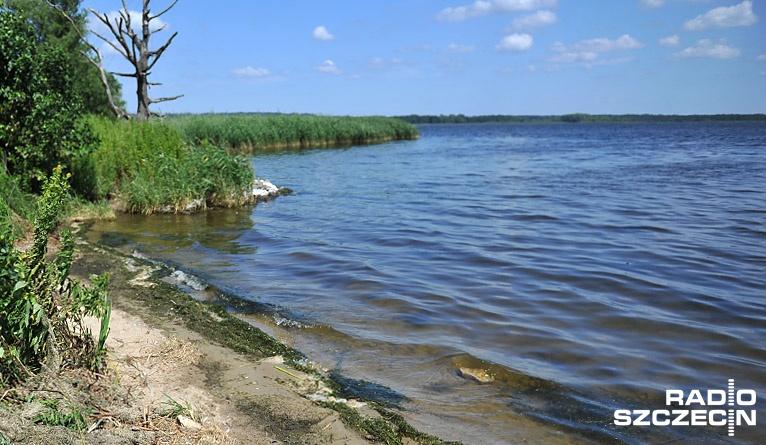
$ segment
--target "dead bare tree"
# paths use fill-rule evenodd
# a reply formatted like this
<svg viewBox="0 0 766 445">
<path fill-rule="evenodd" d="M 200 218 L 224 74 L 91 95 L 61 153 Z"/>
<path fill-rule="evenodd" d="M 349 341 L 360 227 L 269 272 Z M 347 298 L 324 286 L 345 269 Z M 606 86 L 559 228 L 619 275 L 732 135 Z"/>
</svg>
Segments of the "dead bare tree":
<svg viewBox="0 0 766 445">
<path fill-rule="evenodd" d="M 141 15 L 141 25 L 138 31 L 134 30 L 130 11 L 125 0 L 122 0 L 123 9 L 118 11 L 118 16 L 113 17 L 90 8 L 90 12 L 109 29 L 116 42 L 92 31 L 96 36 L 110 46 L 130 63 L 135 71 L 131 73 L 112 73 L 118 76 L 135 78 L 138 107 L 135 117 L 138 121 L 148 119 L 150 115 L 162 116 L 150 110 L 151 104 L 175 100 L 184 95 L 154 99 L 149 97 L 149 87 L 162 84 L 149 81 L 151 70 L 170 45 L 178 33 L 176 32 L 161 46 L 156 50 L 150 50 L 149 44 L 151 36 L 165 29 L 166 24 L 156 29 L 151 29 L 151 22 L 165 14 L 177 4 L 178 0 L 174 0 L 165 10 L 153 16 L 149 10 L 150 0 L 143 0 Z M 119 117 L 130 118 L 129 114 L 115 105 L 107 81 L 101 52 L 82 35 L 81 39 L 94 51 L 95 57 L 85 54 L 100 69 L 102 81 L 106 89 L 110 104 Z M 66 16 L 65 12 L 61 8 L 47 0 L 48 4 Z M 76 24 L 71 18 L 67 16 L 71 23 Z"/>
</svg>

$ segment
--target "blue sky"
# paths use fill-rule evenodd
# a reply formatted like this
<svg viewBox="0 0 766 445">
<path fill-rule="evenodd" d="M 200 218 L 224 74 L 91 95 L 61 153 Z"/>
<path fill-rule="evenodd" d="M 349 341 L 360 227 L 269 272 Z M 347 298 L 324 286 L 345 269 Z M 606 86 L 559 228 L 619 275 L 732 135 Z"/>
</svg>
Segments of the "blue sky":
<svg viewBox="0 0 766 445">
<path fill-rule="evenodd" d="M 185 94 L 180 100 L 154 105 L 160 112 L 301 112 L 333 115 L 480 114 L 648 113 L 671 114 L 766 113 L 766 0 L 530 0 L 250 1 L 220 0 L 215 2 L 182 0 L 154 24 L 167 27 L 154 36 L 154 45 L 160 45 L 175 32 L 179 34 L 153 70 L 152 81 L 164 83 L 150 93 L 156 97 Z M 122 7 L 119 0 L 84 0 L 83 5 L 107 14 Z M 126 70 L 118 54 L 103 45 L 108 69 Z M 124 94 L 130 112 L 136 111 L 133 79 L 124 79 Z M 152 12 L 163 11 L 172 0 L 152 0 Z M 141 0 L 126 0 L 130 9 L 140 11 Z M 91 19 L 92 29 L 104 31 Z"/>
</svg>

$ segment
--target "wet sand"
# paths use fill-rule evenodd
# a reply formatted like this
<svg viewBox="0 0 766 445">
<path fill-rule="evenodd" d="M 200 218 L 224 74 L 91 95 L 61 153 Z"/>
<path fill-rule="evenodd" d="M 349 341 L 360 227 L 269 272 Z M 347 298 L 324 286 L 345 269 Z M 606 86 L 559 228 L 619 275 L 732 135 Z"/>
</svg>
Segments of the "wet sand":
<svg viewBox="0 0 766 445">
<path fill-rule="evenodd" d="M 162 266 L 79 241 L 72 270 L 73 277 L 85 279 L 92 274 L 110 273 L 109 289 L 113 304 L 109 334 L 106 344 L 108 352 L 106 369 L 99 375 L 78 371 L 64 371 L 57 382 L 37 382 L 31 394 L 58 393 L 64 398 L 95 409 L 86 418 L 87 432 L 34 424 L 24 412 L 3 411 L 0 430 L 11 443 L 132 443 L 299 444 L 442 443 L 438 439 L 399 427 L 369 402 L 336 397 L 332 382 L 313 369 L 298 353 L 219 308 L 202 303 L 163 280 L 169 271 Z M 396 439 L 385 437 L 386 431 L 375 429 L 384 424 L 388 424 Z M 92 320 L 91 331 L 97 334 L 99 320 Z M 170 414 L 173 408 L 179 408 L 183 415 Z"/>
</svg>

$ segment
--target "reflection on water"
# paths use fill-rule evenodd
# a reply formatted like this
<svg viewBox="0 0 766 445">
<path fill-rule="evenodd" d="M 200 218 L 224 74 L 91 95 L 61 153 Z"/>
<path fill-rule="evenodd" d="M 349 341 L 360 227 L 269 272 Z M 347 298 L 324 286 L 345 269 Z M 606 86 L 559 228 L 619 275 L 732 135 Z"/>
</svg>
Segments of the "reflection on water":
<svg viewBox="0 0 766 445">
<path fill-rule="evenodd" d="M 248 210 L 211 211 L 202 215 L 122 216 L 115 222 L 95 225 L 90 237 L 167 261 L 197 275 L 235 298 L 228 305 L 322 364 L 356 380 L 374 381 L 402 395 L 408 419 L 425 430 L 468 443 L 513 443 L 525 440 L 549 443 L 653 443 L 679 439 L 701 443 L 755 443 L 766 431 L 762 425 L 739 428 L 734 442 L 722 427 L 615 427 L 612 414 L 615 409 L 663 409 L 665 389 L 722 388 L 729 377 L 764 396 L 766 308 L 763 291 L 766 286 L 766 189 L 766 128 L 763 124 L 655 125 L 424 126 L 420 140 L 349 149 L 290 152 L 253 158 L 258 175 L 296 192 Z M 484 384 L 460 374 L 460 368 L 484 370 L 493 380 Z"/>
</svg>

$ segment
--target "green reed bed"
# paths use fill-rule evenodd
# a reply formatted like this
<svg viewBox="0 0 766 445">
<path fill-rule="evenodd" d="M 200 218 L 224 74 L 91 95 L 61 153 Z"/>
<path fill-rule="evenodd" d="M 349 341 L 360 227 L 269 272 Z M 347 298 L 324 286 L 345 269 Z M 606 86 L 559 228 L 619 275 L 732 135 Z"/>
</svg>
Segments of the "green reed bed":
<svg viewBox="0 0 766 445">
<path fill-rule="evenodd" d="M 208 206 L 234 206 L 243 204 L 252 199 L 253 170 L 247 157 L 230 154 L 227 150 L 206 142 L 195 145 L 186 143 L 177 128 L 159 121 L 139 122 L 125 122 L 93 117 L 88 121 L 101 143 L 93 155 L 97 171 L 97 197 L 115 199 L 124 210 L 136 213 L 151 213 L 162 211 L 198 210 Z"/>
<path fill-rule="evenodd" d="M 399 119 L 379 116 L 361 117 L 294 114 L 206 114 L 174 116 L 166 121 L 179 130 L 187 142 L 194 143 L 205 141 L 241 152 L 250 152 L 275 149 L 357 145 L 418 138 L 419 134 L 415 126 Z"/>
</svg>

